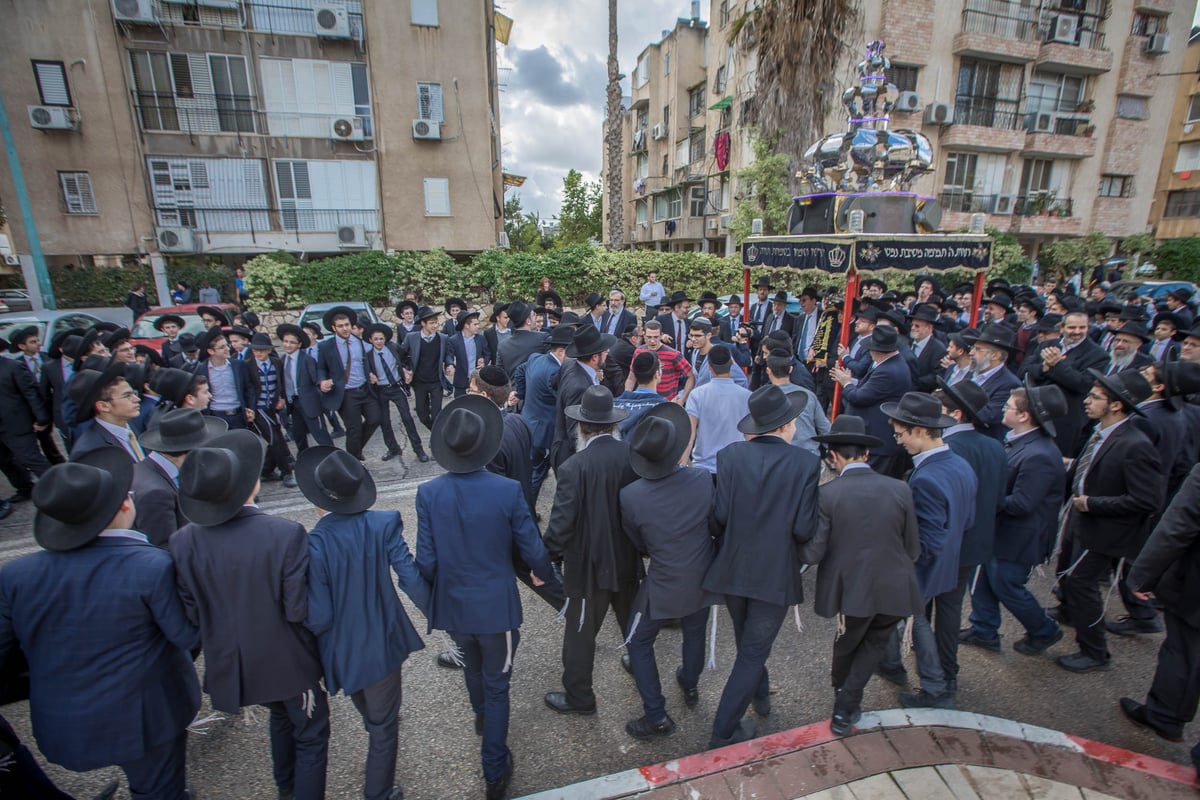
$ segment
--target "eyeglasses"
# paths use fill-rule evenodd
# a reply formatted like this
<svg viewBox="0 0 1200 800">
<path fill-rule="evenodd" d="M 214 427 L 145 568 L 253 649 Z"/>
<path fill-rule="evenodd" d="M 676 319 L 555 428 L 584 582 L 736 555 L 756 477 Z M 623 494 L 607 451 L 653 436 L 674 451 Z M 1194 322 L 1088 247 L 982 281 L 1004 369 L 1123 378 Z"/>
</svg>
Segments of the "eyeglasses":
<svg viewBox="0 0 1200 800">
<path fill-rule="evenodd" d="M 1093 391 L 1092 391 L 1087 394 L 1086 398 L 1101 402 L 1108 402 L 1108 398 L 1106 395 Z"/>
<path fill-rule="evenodd" d="M 907 433 L 898 431 L 893 433 L 893 437 L 895 441 L 899 442 Z"/>
</svg>

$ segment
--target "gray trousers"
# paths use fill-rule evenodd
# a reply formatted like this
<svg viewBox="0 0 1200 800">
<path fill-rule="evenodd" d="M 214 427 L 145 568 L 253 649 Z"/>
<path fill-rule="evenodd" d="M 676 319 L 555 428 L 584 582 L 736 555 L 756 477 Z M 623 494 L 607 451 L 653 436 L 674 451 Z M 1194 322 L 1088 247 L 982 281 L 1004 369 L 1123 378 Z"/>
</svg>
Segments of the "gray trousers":
<svg viewBox="0 0 1200 800">
<path fill-rule="evenodd" d="M 369 736 L 363 794 L 365 800 L 386 800 L 395 784 L 398 738 L 398 716 L 402 698 L 401 668 L 397 667 L 394 671 L 366 687 L 351 694 L 351 700 L 362 717 L 364 726 Z"/>
</svg>

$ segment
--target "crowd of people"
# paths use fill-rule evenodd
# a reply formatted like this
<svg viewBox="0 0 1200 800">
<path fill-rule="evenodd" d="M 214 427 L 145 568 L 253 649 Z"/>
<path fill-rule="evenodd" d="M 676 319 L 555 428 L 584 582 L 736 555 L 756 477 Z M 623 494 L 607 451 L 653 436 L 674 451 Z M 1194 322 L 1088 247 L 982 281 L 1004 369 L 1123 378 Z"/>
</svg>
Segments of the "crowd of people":
<svg viewBox="0 0 1200 800">
<path fill-rule="evenodd" d="M 960 644 L 1000 652 L 1003 607 L 1025 630 L 1012 649 L 1037 659 L 1073 633 L 1074 647 L 1054 659 L 1069 674 L 1113 669 L 1106 637 L 1166 633 L 1146 699 L 1119 698 L 1124 715 L 1169 740 L 1180 741 L 1200 697 L 1200 333 L 1188 293 L 1169 294 L 1162 310 L 1091 287 L 1087 300 L 1050 280 L 1034 288 L 993 281 L 976 318 L 969 283 L 946 292 L 927 274 L 903 294 L 869 278 L 859 298 L 805 287 L 792 314 L 789 295 L 761 277 L 752 298 L 666 291 L 652 274 L 640 293 L 646 313 L 627 308 L 622 290 L 588 294 L 577 314 L 552 290 L 479 311 L 452 297 L 438 310 L 409 297 L 397 306 L 394 328 L 336 306 L 320 322 L 262 331 L 257 315 L 201 308 L 207 331 L 189 337 L 179 316 L 160 316 L 161 348 L 134 346 L 119 325 L 64 332 L 43 351 L 36 327 L 15 332 L 0 363 L 0 467 L 17 492 L 3 506 L 31 500 L 38 551 L 0 568 L 0 663 L 6 696 L 29 696 L 36 744 L 47 759 L 74 771 L 120 765 L 135 798 L 185 798 L 186 733 L 201 704 L 195 659 L 204 652 L 204 692 L 222 713 L 261 705 L 269 711 L 273 775 L 281 798 L 322 798 L 330 733 L 328 693 L 347 693 L 369 732 L 363 797 L 394 800 L 402 662 L 425 645 L 396 593 L 397 582 L 432 630 L 446 631 L 453 643 L 436 662 L 461 671 L 475 719 L 487 798 L 505 798 L 515 765 L 507 743 L 510 680 L 522 623 L 521 581 L 563 622 L 562 686 L 543 697 L 560 714 L 593 715 L 596 642 L 612 609 L 643 709 L 624 729 L 641 740 L 673 733 L 654 648 L 663 627 L 680 627 L 683 651 L 673 674 L 685 707 L 699 703 L 698 683 L 721 616 L 728 615 L 737 652 L 712 719 L 710 747 L 748 740 L 772 710 L 767 662 L 780 629 L 804 597 L 805 569 L 816 614 L 837 621 L 830 666 L 832 731 L 853 733 L 872 676 L 897 684 L 902 707 L 956 707 Z M 399 512 L 373 509 L 377 491 L 363 447 L 380 431 L 388 459 L 403 458 L 391 411 L 395 408 L 414 457 L 443 469 L 417 489 L 414 551 L 406 546 Z M 0 726 L 2 789 L 27 797 L 61 797 L 8 726 Z M 298 490 L 321 515 L 311 531 L 254 504 L 268 479 Z M 1026 588 L 1033 568 L 1053 563 L 1057 604 L 1047 608 Z M 555 478 L 548 517 L 538 515 L 538 497 L 551 470 Z M 1109 618 L 1105 583 L 1116 589 L 1126 614 Z M 841 314 L 852 316 L 853 340 L 837 343 Z M 901 654 L 913 648 L 917 677 L 911 680 Z"/>
</svg>

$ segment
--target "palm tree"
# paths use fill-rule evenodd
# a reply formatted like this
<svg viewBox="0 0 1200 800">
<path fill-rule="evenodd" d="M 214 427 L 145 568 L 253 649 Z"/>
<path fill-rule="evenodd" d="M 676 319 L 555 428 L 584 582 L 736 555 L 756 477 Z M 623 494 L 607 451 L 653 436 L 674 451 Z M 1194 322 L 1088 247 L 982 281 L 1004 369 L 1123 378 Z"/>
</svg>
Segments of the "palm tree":
<svg viewBox="0 0 1200 800">
<path fill-rule="evenodd" d="M 619 70 L 617 51 L 618 38 L 617 29 L 617 0 L 609 0 L 608 23 L 608 52 L 607 119 L 605 138 L 605 145 L 608 162 L 608 168 L 604 179 L 608 194 L 608 244 L 611 249 L 621 249 L 624 244 L 622 162 L 622 148 L 623 116 L 621 106 L 621 76 Z"/>
</svg>

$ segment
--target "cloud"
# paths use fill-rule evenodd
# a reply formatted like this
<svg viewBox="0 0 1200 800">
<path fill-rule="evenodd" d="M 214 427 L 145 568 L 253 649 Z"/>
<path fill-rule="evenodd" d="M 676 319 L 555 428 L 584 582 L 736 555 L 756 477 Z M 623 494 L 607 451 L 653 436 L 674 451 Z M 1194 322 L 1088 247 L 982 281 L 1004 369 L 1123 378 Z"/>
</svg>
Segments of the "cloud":
<svg viewBox="0 0 1200 800">
<path fill-rule="evenodd" d="M 585 57 L 581 58 L 564 55 L 560 58 L 551 52 L 545 44 L 535 49 L 525 50 L 516 49 L 508 54 L 513 66 L 510 89 L 519 95 L 547 105 L 562 108 L 583 104 L 602 102 L 607 78 L 605 64 L 598 59 Z"/>
</svg>

